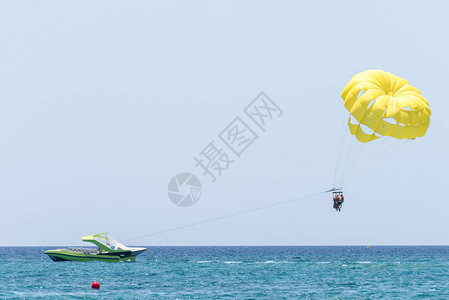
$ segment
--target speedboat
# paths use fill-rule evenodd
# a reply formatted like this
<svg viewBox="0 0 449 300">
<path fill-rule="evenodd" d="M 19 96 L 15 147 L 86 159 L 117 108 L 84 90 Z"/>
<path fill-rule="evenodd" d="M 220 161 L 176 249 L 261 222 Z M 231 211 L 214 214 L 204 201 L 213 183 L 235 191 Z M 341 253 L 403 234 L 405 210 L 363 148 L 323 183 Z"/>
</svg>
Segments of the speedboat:
<svg viewBox="0 0 449 300">
<path fill-rule="evenodd" d="M 54 261 L 106 261 L 110 262 L 129 261 L 135 261 L 137 255 L 141 254 L 142 252 L 146 251 L 146 248 L 128 247 L 107 236 L 107 233 L 100 233 L 100 234 L 84 236 L 82 237 L 82 241 L 94 243 L 98 248 L 73 248 L 50 250 L 44 252 Z"/>
</svg>

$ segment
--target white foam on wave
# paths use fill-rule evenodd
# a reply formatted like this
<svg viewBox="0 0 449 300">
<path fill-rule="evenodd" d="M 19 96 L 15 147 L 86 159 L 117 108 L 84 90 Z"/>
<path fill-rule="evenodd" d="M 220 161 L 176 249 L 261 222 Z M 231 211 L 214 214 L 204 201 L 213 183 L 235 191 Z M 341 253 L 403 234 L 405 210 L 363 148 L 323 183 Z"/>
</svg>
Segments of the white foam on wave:
<svg viewBox="0 0 449 300">
<path fill-rule="evenodd" d="M 225 261 L 222 263 L 229 264 L 234 264 L 243 263 L 240 261 Z"/>
<path fill-rule="evenodd" d="M 362 264 L 371 264 L 371 262 L 369 261 L 357 261 L 357 263 Z"/>
<path fill-rule="evenodd" d="M 258 261 L 253 263 L 259 264 L 261 263 L 268 264 L 277 264 L 288 263 L 292 263 L 289 261 L 277 261 L 270 260 L 266 261 Z"/>
</svg>

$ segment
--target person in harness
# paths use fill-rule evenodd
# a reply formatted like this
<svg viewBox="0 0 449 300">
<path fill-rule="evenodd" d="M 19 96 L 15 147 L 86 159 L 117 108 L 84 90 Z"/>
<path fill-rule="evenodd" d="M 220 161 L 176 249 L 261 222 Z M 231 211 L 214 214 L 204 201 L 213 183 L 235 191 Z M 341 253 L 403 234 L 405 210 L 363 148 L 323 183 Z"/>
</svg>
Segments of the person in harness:
<svg viewBox="0 0 449 300">
<path fill-rule="evenodd" d="M 338 193 L 334 193 L 333 202 L 333 208 L 337 211 L 339 211 L 339 204 L 338 204 L 340 200 Z"/>
<path fill-rule="evenodd" d="M 342 205 L 344 201 L 344 197 L 342 192 L 334 192 L 333 195 L 334 195 L 333 200 L 333 207 L 336 211 L 340 212 L 342 207 Z"/>
<path fill-rule="evenodd" d="M 344 201 L 344 197 L 343 193 L 340 193 L 338 203 L 339 211 L 341 211 L 342 205 Z"/>
</svg>

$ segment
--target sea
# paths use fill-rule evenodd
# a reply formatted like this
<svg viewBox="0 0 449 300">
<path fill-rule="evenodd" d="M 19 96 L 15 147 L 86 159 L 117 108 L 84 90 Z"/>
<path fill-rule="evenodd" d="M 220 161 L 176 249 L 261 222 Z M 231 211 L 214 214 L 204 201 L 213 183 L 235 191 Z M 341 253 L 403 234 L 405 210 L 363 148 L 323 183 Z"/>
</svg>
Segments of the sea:
<svg viewBox="0 0 449 300">
<path fill-rule="evenodd" d="M 319 246 L 207 247 L 159 247 L 149 246 L 146 252 L 138 256 L 135 262 L 108 263 L 104 262 L 54 262 L 43 252 L 56 247 L 0 247 L 0 298 L 23 299 L 248 299 L 374 299 L 380 298 L 393 299 L 449 299 L 449 246 Z M 99 290 L 93 290 L 90 285 L 97 280 L 101 286 Z"/>
</svg>

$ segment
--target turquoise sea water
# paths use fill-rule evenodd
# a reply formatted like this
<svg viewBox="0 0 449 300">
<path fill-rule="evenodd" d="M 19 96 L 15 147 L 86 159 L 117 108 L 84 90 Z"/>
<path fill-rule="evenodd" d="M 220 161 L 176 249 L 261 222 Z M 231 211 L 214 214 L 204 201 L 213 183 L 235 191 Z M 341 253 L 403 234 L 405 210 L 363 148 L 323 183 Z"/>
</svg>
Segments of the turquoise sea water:
<svg viewBox="0 0 449 300">
<path fill-rule="evenodd" d="M 134 262 L 111 263 L 99 262 L 54 262 L 42 252 L 56 247 L 0 247 L 0 298 L 66 298 L 93 299 L 104 298 L 197 299 L 302 298 L 320 299 L 383 298 L 449 298 L 449 247 L 388 247 L 374 246 L 370 247 L 348 246 L 344 247 L 151 247 Z M 101 290 L 91 290 L 90 285 L 95 280 L 101 283 Z"/>
</svg>

